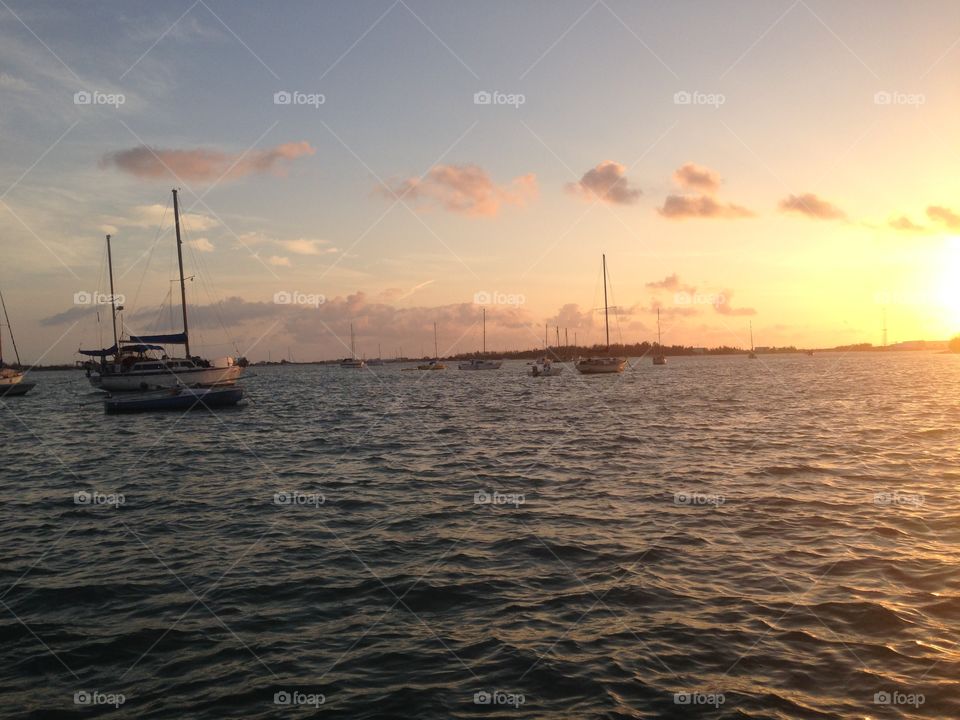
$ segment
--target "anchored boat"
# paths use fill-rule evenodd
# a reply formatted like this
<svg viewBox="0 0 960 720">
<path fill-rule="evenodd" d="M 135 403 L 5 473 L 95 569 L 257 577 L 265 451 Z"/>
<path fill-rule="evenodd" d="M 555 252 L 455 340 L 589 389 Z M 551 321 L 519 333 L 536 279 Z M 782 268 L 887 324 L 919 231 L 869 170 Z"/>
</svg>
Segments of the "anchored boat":
<svg viewBox="0 0 960 720">
<path fill-rule="evenodd" d="M 93 358 L 99 358 L 99 362 L 88 361 L 86 366 L 89 382 L 96 388 L 112 392 L 139 391 L 186 386 L 232 385 L 243 373 L 243 367 L 237 365 L 232 357 L 225 357 L 210 361 L 190 354 L 190 347 L 180 219 L 177 189 L 172 189 L 183 328 L 182 332 L 154 335 L 131 335 L 124 339 L 119 336 L 117 328 L 117 312 L 122 309 L 116 302 L 112 265 L 111 236 L 106 236 L 107 254 L 110 288 L 111 319 L 114 343 L 111 348 L 99 350 L 79 350 L 80 354 Z M 164 345 L 184 345 L 184 358 L 169 357 L 164 352 Z"/>
<path fill-rule="evenodd" d="M 25 374 L 18 368 L 22 367 L 3 297 L 0 292 L 0 306 L 2 306 L 3 314 L 10 337 L 16 359 L 16 367 L 7 367 L 3 360 L 2 327 L 0 327 L 0 397 L 23 396 L 35 387 L 35 383 L 23 382 Z"/>
<path fill-rule="evenodd" d="M 235 386 L 200 388 L 177 387 L 166 390 L 138 393 L 134 395 L 110 396 L 104 400 L 104 410 L 108 413 L 143 412 L 167 410 L 188 411 L 198 409 L 209 409 L 236 405 L 243 398 L 243 387 Z"/>
<path fill-rule="evenodd" d="M 575 364 L 576 369 L 583 374 L 607 374 L 623 372 L 628 359 L 616 357 L 603 356 L 583 359 L 578 359 Z M 602 258 L 604 289 L 604 306 L 607 353 L 610 351 L 609 330 L 609 312 L 607 290 L 607 275 L 605 253 Z"/>
<path fill-rule="evenodd" d="M 474 358 L 458 364 L 459 370 L 498 370 L 502 365 L 502 360 L 486 359 L 482 357 L 480 358 Z M 485 308 L 483 308 L 483 328 L 482 355 L 486 355 L 485 340 Z"/>
</svg>

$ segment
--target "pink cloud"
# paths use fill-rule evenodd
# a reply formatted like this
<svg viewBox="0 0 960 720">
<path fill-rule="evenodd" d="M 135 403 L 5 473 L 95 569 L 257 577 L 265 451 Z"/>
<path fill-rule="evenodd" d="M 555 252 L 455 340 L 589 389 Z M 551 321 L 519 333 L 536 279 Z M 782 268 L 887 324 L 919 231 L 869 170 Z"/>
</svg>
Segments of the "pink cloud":
<svg viewBox="0 0 960 720">
<path fill-rule="evenodd" d="M 927 214 L 930 219 L 944 224 L 951 229 L 960 229 L 960 216 L 950 209 L 942 206 L 931 206 L 927 208 Z"/>
<path fill-rule="evenodd" d="M 566 187 L 569 192 L 589 200 L 596 200 L 612 204 L 633 204 L 637 202 L 642 194 L 641 190 L 631 186 L 626 176 L 626 167 L 620 163 L 610 160 L 605 160 L 586 172 L 577 183 L 569 183 Z"/>
<path fill-rule="evenodd" d="M 718 296 L 717 302 L 713 305 L 716 312 L 723 315 L 734 316 L 756 315 L 756 309 L 744 307 L 742 308 L 733 308 L 730 302 L 733 295 L 733 291 L 728 289 L 722 291 Z"/>
<path fill-rule="evenodd" d="M 781 201 L 778 208 L 783 212 L 796 212 L 815 219 L 829 220 L 846 218 L 846 213 L 836 206 L 812 193 L 808 193 L 801 195 L 791 195 Z"/>
<path fill-rule="evenodd" d="M 721 176 L 714 170 L 688 161 L 673 173 L 673 180 L 681 188 L 714 194 L 719 188 L 722 181 Z"/>
<path fill-rule="evenodd" d="M 114 167 L 141 179 L 168 178 L 173 179 L 180 178 L 186 181 L 212 181 L 220 178 L 233 179 L 255 174 L 283 174 L 288 164 L 300 157 L 314 154 L 315 150 L 307 141 L 286 143 L 267 150 L 258 150 L 245 153 L 232 153 L 202 148 L 186 150 L 157 149 L 141 146 L 105 154 L 99 163 L 102 168 Z"/>
<path fill-rule="evenodd" d="M 756 217 L 753 212 L 743 207 L 731 203 L 723 204 L 708 195 L 668 195 L 663 206 L 657 210 L 663 216 L 670 219 L 703 218 L 722 218 L 731 219 Z"/>
<path fill-rule="evenodd" d="M 509 185 L 497 186 L 481 167 L 472 164 L 464 165 L 436 165 L 422 178 L 412 177 L 396 182 L 391 186 L 380 186 L 379 191 L 387 197 L 413 200 L 435 205 L 449 212 L 471 216 L 493 217 L 497 215 L 503 205 L 524 206 L 538 195 L 536 175 L 531 173 L 514 178 Z"/>
</svg>

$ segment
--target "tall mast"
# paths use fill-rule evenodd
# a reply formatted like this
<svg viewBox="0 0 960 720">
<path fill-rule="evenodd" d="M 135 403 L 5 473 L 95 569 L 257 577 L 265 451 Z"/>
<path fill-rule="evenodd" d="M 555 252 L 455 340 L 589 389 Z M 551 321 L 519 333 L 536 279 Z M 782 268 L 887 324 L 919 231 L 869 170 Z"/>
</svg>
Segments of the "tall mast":
<svg viewBox="0 0 960 720">
<path fill-rule="evenodd" d="M 183 326 L 185 351 L 186 357 L 190 358 L 190 351 L 188 329 L 187 308 L 183 265 L 182 246 L 178 200 L 178 190 L 172 189 L 175 221 L 176 237 L 181 295 Z"/>
<path fill-rule="evenodd" d="M 750 333 L 751 347 L 751 351 L 755 350 L 754 349 L 754 343 L 752 331 L 752 321 L 753 320 L 749 321 L 750 325 Z"/>
<path fill-rule="evenodd" d="M 435 359 L 439 358 L 438 352 L 437 333 L 437 324 L 438 323 L 434 322 L 434 329 L 435 351 Z"/>
<path fill-rule="evenodd" d="M 8 330 L 18 366 L 22 365 L 16 344 L 6 307 L 1 292 L 0 295 L 0 307 L 1 305 Z M 2 352 L 0 352 L 0 360 L 2 360 Z M 0 331 L 0 336 L 2 336 L 2 331 Z"/>
<path fill-rule="evenodd" d="M 111 235 L 107 233 L 106 238 L 108 265 L 111 301 L 111 307 L 112 327 L 114 344 L 117 354 L 119 354 L 119 349 L 116 319 L 116 304 L 114 292 L 114 280 L 112 266 Z"/>
<path fill-rule="evenodd" d="M 351 359 L 356 359 L 355 346 L 354 334 L 354 330 L 352 322 L 350 323 L 351 337 Z"/>
<path fill-rule="evenodd" d="M 483 324 L 483 333 L 482 352 L 485 356 L 486 351 L 485 346 L 485 308 L 486 307 L 482 308 Z"/>
<path fill-rule="evenodd" d="M 558 348 L 560 345 L 559 327 L 555 325 L 556 340 L 556 344 Z"/>
<path fill-rule="evenodd" d="M 604 295 L 605 324 L 607 352 L 609 352 L 610 347 L 609 334 L 608 307 L 607 288 L 607 276 L 605 254 L 602 255 L 603 264 Z"/>
<path fill-rule="evenodd" d="M 658 336 L 658 346 L 662 347 L 661 335 L 660 322 L 660 309 L 658 306 L 657 311 Z"/>
</svg>

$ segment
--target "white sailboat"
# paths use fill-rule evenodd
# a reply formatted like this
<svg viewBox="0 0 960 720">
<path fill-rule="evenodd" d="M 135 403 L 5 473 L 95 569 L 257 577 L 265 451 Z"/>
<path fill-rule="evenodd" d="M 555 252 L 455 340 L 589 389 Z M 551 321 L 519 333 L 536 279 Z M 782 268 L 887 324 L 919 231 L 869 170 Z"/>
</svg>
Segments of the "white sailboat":
<svg viewBox="0 0 960 720">
<path fill-rule="evenodd" d="M 617 357 L 604 356 L 579 359 L 575 362 L 576 369 L 583 374 L 610 374 L 623 372 L 628 359 Z M 604 288 L 604 302 L 606 341 L 607 352 L 610 352 L 609 329 L 609 312 L 607 292 L 607 277 L 605 253 L 602 257 Z"/>
<path fill-rule="evenodd" d="M 183 263 L 181 231 L 177 189 L 172 189 L 183 328 L 183 332 L 154 335 L 128 336 L 125 340 L 118 335 L 116 314 L 118 310 L 114 288 L 110 235 L 106 235 L 110 287 L 111 315 L 114 346 L 103 350 L 79 350 L 82 355 L 101 359 L 99 363 L 91 361 L 86 365 L 89 382 L 96 388 L 112 392 L 153 390 L 186 386 L 232 385 L 243 373 L 243 368 L 236 364 L 233 357 L 225 357 L 210 361 L 190 354 L 188 319 Z M 185 357 L 179 358 L 166 356 L 163 345 L 183 345 Z"/>
<path fill-rule="evenodd" d="M 350 347 L 351 351 L 351 357 L 343 360 L 339 363 L 341 368 L 360 369 L 366 367 L 366 361 L 357 358 L 355 350 L 355 341 L 353 323 L 350 324 L 351 339 L 351 343 Z"/>
<path fill-rule="evenodd" d="M 474 358 L 468 361 L 459 363 L 457 367 L 461 370 L 498 370 L 502 365 L 502 360 L 495 360 L 482 358 Z M 482 355 L 486 356 L 485 337 L 485 308 L 483 308 L 483 328 Z"/>
<path fill-rule="evenodd" d="M 3 360 L 2 327 L 0 325 L 0 397 L 18 396 L 27 394 L 35 385 L 34 383 L 24 382 L 25 374 L 18 368 L 22 367 L 3 297 L 0 292 L 0 305 L 3 311 L 3 315 L 13 348 L 16 359 L 16 366 L 7 366 Z"/>
<path fill-rule="evenodd" d="M 657 311 L 657 316 L 658 338 L 657 350 L 653 357 L 653 365 L 666 365 L 666 359 L 661 340 L 660 317 L 660 309 L 658 306 Z"/>
<path fill-rule="evenodd" d="M 434 321 L 434 332 L 435 352 L 434 359 L 429 361 L 428 363 L 421 364 L 417 366 L 417 370 L 442 370 L 447 369 L 445 365 L 439 361 L 437 335 L 437 323 Z"/>
</svg>

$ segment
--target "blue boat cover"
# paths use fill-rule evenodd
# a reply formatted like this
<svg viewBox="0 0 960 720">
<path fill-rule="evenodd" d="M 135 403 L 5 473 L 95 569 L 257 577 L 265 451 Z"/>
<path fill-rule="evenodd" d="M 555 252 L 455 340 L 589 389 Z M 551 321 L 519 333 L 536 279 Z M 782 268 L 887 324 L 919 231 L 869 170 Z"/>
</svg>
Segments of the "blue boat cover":
<svg viewBox="0 0 960 720">
<path fill-rule="evenodd" d="M 83 355 L 93 357 L 104 357 L 116 354 L 117 350 L 116 344 L 112 347 L 107 349 L 95 350 L 86 350 L 80 349 L 78 352 Z"/>
</svg>

